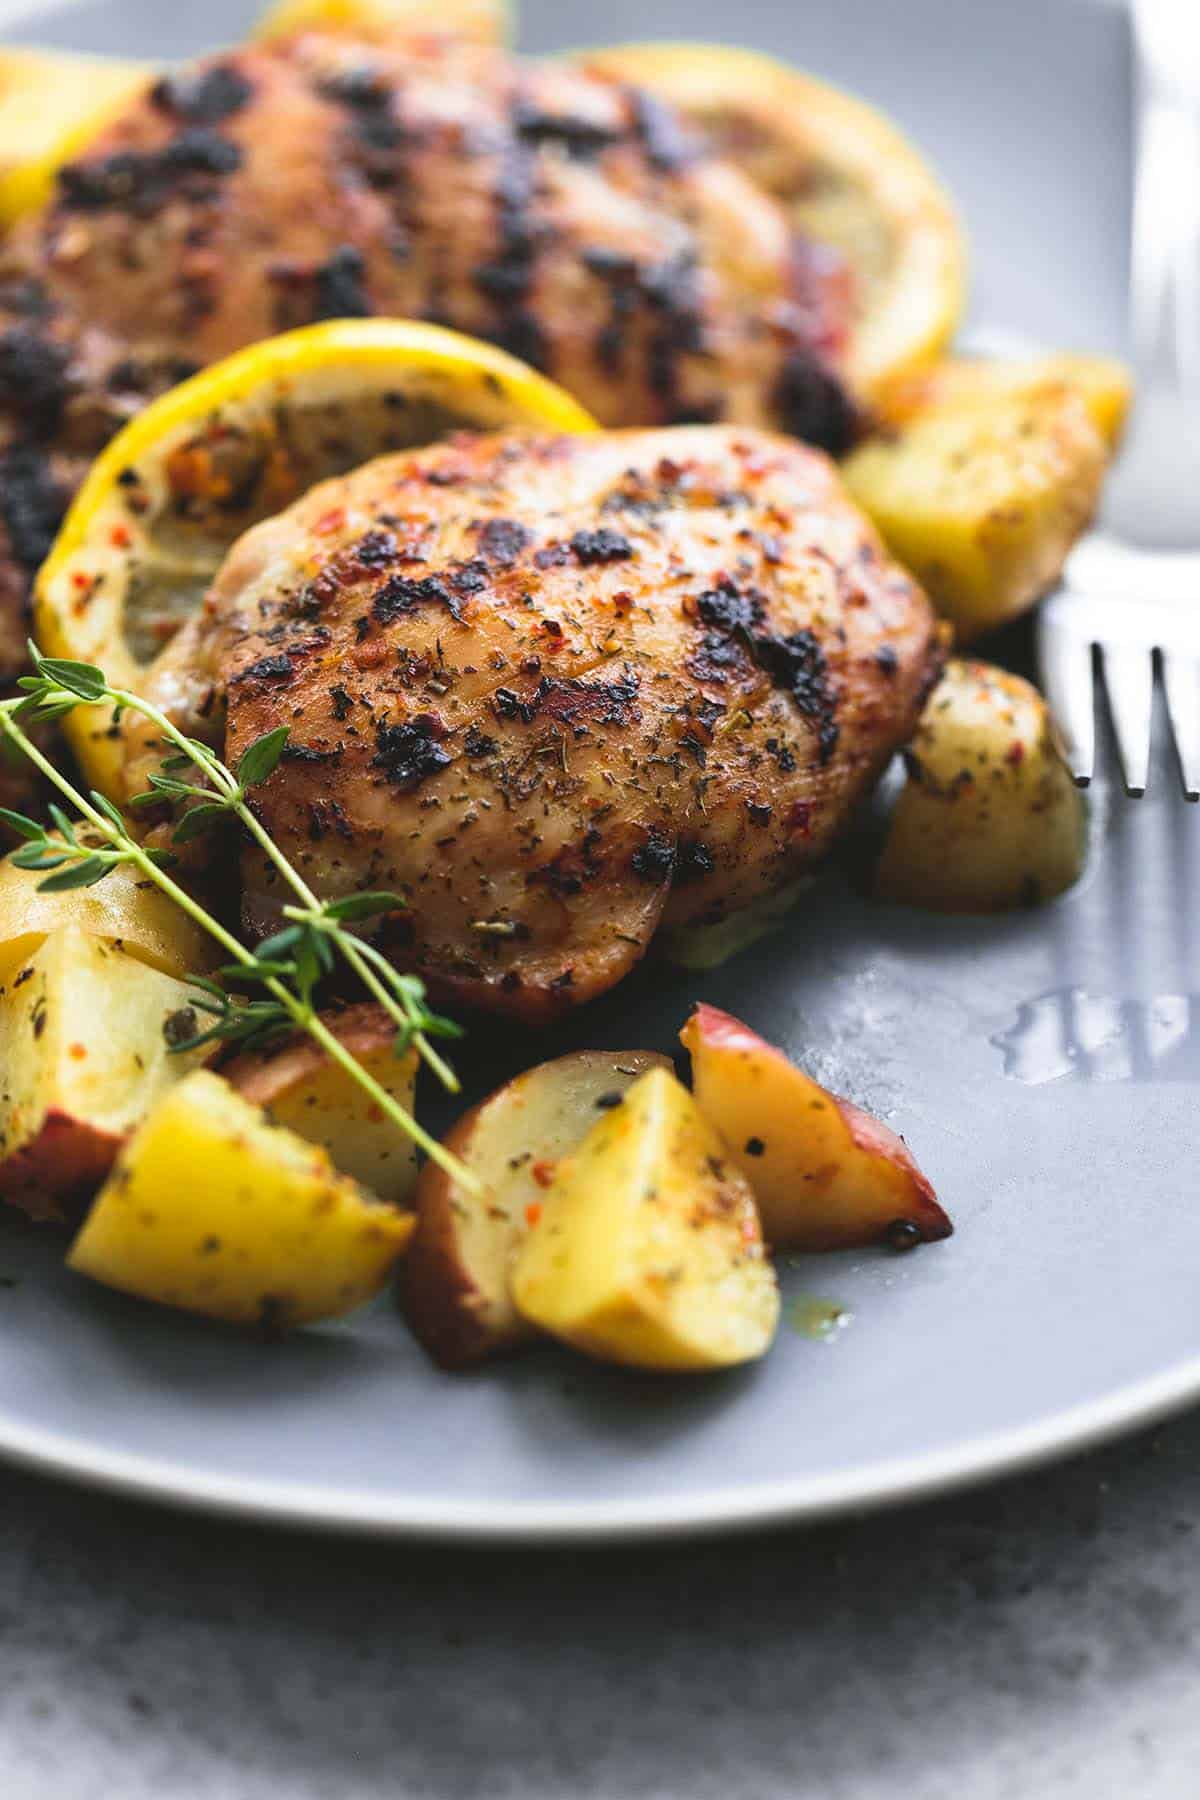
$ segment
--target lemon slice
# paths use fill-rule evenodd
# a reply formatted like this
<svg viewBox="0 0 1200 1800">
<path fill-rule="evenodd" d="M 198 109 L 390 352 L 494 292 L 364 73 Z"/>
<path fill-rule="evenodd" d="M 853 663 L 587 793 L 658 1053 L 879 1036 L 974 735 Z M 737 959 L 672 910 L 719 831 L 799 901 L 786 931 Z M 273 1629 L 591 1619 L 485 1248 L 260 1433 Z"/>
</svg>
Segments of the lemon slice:
<svg viewBox="0 0 1200 1800">
<path fill-rule="evenodd" d="M 36 209 L 49 199 L 57 169 L 79 153 L 112 115 L 152 78 L 148 67 L 120 59 L 41 50 L 5 49 L 0 52 L 0 226 L 6 226 L 23 213 Z"/>
<path fill-rule="evenodd" d="M 511 16 L 505 0 L 277 0 L 259 19 L 253 34 L 260 39 L 276 38 L 311 29 L 345 30 L 363 39 L 392 39 L 407 32 L 454 36 L 485 44 L 507 44 L 511 37 Z"/>
<path fill-rule="evenodd" d="M 699 127 L 716 149 L 785 203 L 803 234 L 844 254 L 855 276 L 854 314 L 845 366 L 852 385 L 863 398 L 876 400 L 893 380 L 936 358 L 953 334 L 963 308 L 966 251 L 949 198 L 918 152 L 884 116 L 858 99 L 761 53 L 719 45 L 665 43 L 633 45 L 580 53 L 577 59 L 588 69 L 635 84 L 661 96 Z"/>
<path fill-rule="evenodd" d="M 204 371 L 162 396 L 120 432 L 93 465 L 35 582 L 35 622 L 43 652 L 99 665 L 114 684 L 137 690 L 159 650 L 199 604 L 230 544 L 248 527 L 287 506 L 312 485 L 388 451 L 423 445 L 455 429 L 496 429 L 519 425 L 572 432 L 594 430 L 590 416 L 564 391 L 492 345 L 423 322 L 369 319 L 325 322 L 261 342 Z M 106 708 L 80 708 L 65 721 L 72 746 L 91 784 L 118 799 L 124 747 Z"/>
</svg>

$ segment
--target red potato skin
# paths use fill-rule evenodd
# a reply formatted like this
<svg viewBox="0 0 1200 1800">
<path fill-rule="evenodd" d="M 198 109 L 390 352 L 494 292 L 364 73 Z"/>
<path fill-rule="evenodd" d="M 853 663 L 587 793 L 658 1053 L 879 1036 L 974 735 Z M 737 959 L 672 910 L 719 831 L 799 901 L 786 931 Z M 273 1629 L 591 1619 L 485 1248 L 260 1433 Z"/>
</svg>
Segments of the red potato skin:
<svg viewBox="0 0 1200 1800">
<path fill-rule="evenodd" d="M 240 1055 L 221 1067 L 220 1072 L 250 1103 L 266 1109 L 281 1095 L 317 1071 L 329 1060 L 325 1051 L 310 1038 L 301 1037 L 275 1050 Z M 388 1046 L 397 1034 L 383 1007 L 365 1003 L 348 1007 L 336 1014 L 325 1014 L 325 1021 L 347 1051 L 357 1058 L 368 1056 Z"/>
<path fill-rule="evenodd" d="M 526 1338 L 517 1336 L 510 1344 L 497 1339 L 495 1331 L 480 1314 L 486 1304 L 460 1257 L 448 1184 L 438 1181 L 436 1164 L 426 1163 L 413 1196 L 418 1223 L 400 1268 L 398 1290 L 401 1309 L 412 1331 L 435 1363 L 445 1370 L 462 1369 L 508 1349 L 516 1349 Z M 465 1114 L 443 1139 L 444 1147 L 459 1156 L 470 1143 L 477 1118 L 494 1096 L 489 1096 Z"/>
<path fill-rule="evenodd" d="M 498 1355 L 512 1353 L 539 1337 L 536 1329 L 514 1312 L 512 1318 L 497 1318 L 494 1299 L 479 1283 L 464 1250 L 452 1184 L 434 1163 L 425 1162 L 412 1198 L 418 1222 L 398 1274 L 400 1307 L 411 1329 L 433 1361 L 445 1370 L 461 1370 Z M 445 1147 L 470 1165 L 475 1138 L 486 1139 L 490 1109 L 512 1097 L 514 1087 L 550 1075 L 564 1064 L 586 1061 L 633 1064 L 638 1068 L 671 1067 L 669 1060 L 653 1052 L 637 1051 L 579 1052 L 538 1065 L 492 1092 L 464 1114 L 442 1140 Z M 530 1134 L 524 1146 L 532 1158 L 531 1173 L 539 1188 L 549 1184 L 558 1155 L 567 1153 L 566 1146 L 539 1141 L 535 1124 L 530 1126 L 530 1099 L 527 1085 L 521 1105 Z M 592 1118 L 580 1116 L 578 1138 L 582 1139 Z"/>
<path fill-rule="evenodd" d="M 0 1196 L 38 1222 L 77 1224 L 83 1217 L 88 1200 L 109 1173 L 123 1141 L 122 1135 L 101 1130 L 63 1111 L 49 1111 L 36 1137 L 0 1165 Z"/>
<path fill-rule="evenodd" d="M 851 1102 L 822 1088 L 818 1091 L 832 1104 L 847 1128 L 855 1148 L 900 1170 L 905 1178 L 897 1204 L 881 1230 L 878 1209 L 865 1209 L 861 1232 L 851 1233 L 843 1227 L 825 1234 L 814 1232 L 806 1237 L 802 1248 L 816 1251 L 861 1247 L 886 1241 L 886 1225 L 903 1220 L 916 1226 L 924 1242 L 938 1241 L 952 1235 L 954 1227 L 904 1140 L 895 1132 Z M 779 1063 L 790 1074 L 811 1082 L 781 1050 L 765 1041 L 736 1017 L 705 1003 L 698 1003 L 680 1038 L 694 1057 L 699 1044 L 706 1043 L 733 1054 L 752 1055 Z M 815 1194 L 828 1187 L 838 1173 L 836 1164 L 813 1168 L 805 1177 Z M 755 1174 L 753 1161 L 732 1148 L 753 1187 Z"/>
<path fill-rule="evenodd" d="M 911 1178 L 917 1199 L 919 1214 L 913 1221 L 923 1225 L 935 1223 L 926 1217 L 924 1208 L 932 1208 L 937 1215 L 941 1228 L 927 1233 L 928 1237 L 938 1238 L 950 1235 L 953 1229 L 951 1222 L 938 1203 L 933 1186 L 917 1164 L 903 1138 L 889 1127 L 851 1102 L 831 1093 L 830 1098 L 844 1120 L 857 1147 L 867 1153 L 884 1157 L 903 1168 Z"/>
</svg>

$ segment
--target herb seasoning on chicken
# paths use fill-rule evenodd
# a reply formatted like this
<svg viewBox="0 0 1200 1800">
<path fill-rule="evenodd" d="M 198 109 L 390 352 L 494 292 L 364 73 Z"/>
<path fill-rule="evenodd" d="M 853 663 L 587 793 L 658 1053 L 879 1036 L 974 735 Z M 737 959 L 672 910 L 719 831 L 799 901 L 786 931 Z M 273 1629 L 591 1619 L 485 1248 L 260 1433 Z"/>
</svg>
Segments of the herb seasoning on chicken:
<svg viewBox="0 0 1200 1800">
<path fill-rule="evenodd" d="M 327 898 L 377 887 L 402 892 L 410 906 L 388 951 L 447 993 L 531 1020 L 548 1016 L 608 989 L 640 959 L 659 925 L 710 922 L 785 884 L 825 853 L 848 812 L 911 732 L 941 661 L 939 630 L 922 592 L 886 557 L 822 454 L 770 433 L 726 426 L 575 436 L 470 437 L 378 460 L 313 490 L 289 510 L 248 532 L 229 553 L 205 606 L 161 657 L 152 687 L 200 736 L 224 728 L 228 762 L 264 731 L 287 723 L 290 754 L 255 797 L 265 824 L 312 886 Z M 270 930 L 283 897 L 264 862 L 249 853 L 243 866 L 247 923 Z"/>
<path fill-rule="evenodd" d="M 61 169 L 51 205 L 16 225 L 0 259 L 0 668 L 22 660 L 24 592 L 89 458 L 144 401 L 190 372 L 270 334 L 325 318 L 376 314 L 434 320 L 495 341 L 551 374 L 607 425 L 719 420 L 780 427 L 844 449 L 855 418 L 836 374 L 850 307 L 838 259 L 807 257 L 783 205 L 687 132 L 671 111 L 616 80 L 557 65 L 524 65 L 500 50 L 427 38 L 372 45 L 313 31 L 270 45 L 238 50 L 157 84 L 128 106 L 81 159 Z"/>
</svg>

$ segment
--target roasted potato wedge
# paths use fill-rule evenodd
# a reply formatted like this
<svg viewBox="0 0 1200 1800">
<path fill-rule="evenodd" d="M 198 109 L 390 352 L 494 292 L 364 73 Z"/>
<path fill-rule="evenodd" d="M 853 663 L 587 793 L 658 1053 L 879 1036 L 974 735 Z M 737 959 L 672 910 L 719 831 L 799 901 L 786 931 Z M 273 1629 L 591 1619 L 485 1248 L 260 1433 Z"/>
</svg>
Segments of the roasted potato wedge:
<svg viewBox="0 0 1200 1800">
<path fill-rule="evenodd" d="M 994 402 L 997 397 L 1032 393 L 1047 383 L 1061 383 L 1077 392 L 1109 450 L 1115 450 L 1121 441 L 1132 397 L 1132 379 L 1128 367 L 1115 358 L 1082 354 L 1056 353 L 1021 359 L 968 356 L 953 356 L 895 381 L 877 399 L 877 409 L 885 423 L 894 428 L 904 426 L 921 413 L 953 405 Z"/>
<path fill-rule="evenodd" d="M 696 1007 L 680 1036 L 691 1057 L 695 1101 L 726 1142 L 731 1156 L 751 1185 L 769 1246 L 778 1251 L 823 1251 L 890 1242 L 900 1247 L 950 1236 L 952 1225 L 903 1140 L 881 1122 L 817 1084 L 785 1055 L 727 1013 L 702 1003 Z"/>
<path fill-rule="evenodd" d="M 1080 876 L 1087 853 L 1085 804 L 1065 762 L 1051 715 L 1039 691 L 1019 677 L 981 662 L 953 660 L 929 700 L 905 757 L 909 776 L 895 804 L 876 874 L 876 892 L 883 898 L 946 912 L 991 912 L 1032 905 L 1064 891 Z"/>
<path fill-rule="evenodd" d="M 144 1299 L 233 1322 L 283 1329 L 350 1312 L 382 1287 L 413 1229 L 412 1217 L 377 1201 L 334 1169 L 325 1151 L 274 1125 L 223 1079 L 207 1070 L 196 1070 L 167 1094 L 126 1145 L 72 1245 L 68 1266 L 100 1282 Z"/>
<path fill-rule="evenodd" d="M 845 461 L 842 472 L 850 492 L 879 528 L 892 554 L 916 576 L 963 643 L 1027 610 L 1057 580 L 1069 552 L 1095 512 L 1109 452 L 1077 385 L 1050 377 L 1030 386 L 952 396 L 919 409 L 891 435 L 868 440 Z"/>
<path fill-rule="evenodd" d="M 69 927 L 116 942 L 135 959 L 179 979 L 211 968 L 217 958 L 212 940 L 176 904 L 129 865 L 119 865 L 94 887 L 47 893 L 39 892 L 39 883 L 47 877 L 41 872 L 18 868 L 8 856 L 0 861 L 0 985 L 5 985 L 53 931 Z"/>
<path fill-rule="evenodd" d="M 620 1104 L 604 1113 L 575 1152 L 562 1162 L 513 1264 L 512 1293 L 520 1312 L 535 1325 L 596 1358 L 657 1370 L 709 1370 L 738 1364 L 763 1356 L 776 1330 L 780 1299 L 749 1186 L 688 1091 L 666 1069 L 653 1069 L 634 1084 Z"/>
<path fill-rule="evenodd" d="M 534 1335 L 533 1327 L 516 1311 L 508 1286 L 513 1256 L 541 1202 L 560 1158 L 581 1143 L 600 1113 L 652 1067 L 671 1068 L 666 1058 L 650 1052 L 577 1052 L 537 1066 L 506 1084 L 461 1118 L 444 1142 L 483 1182 L 485 1192 L 478 1198 L 458 1186 L 434 1162 L 425 1163 L 415 1194 L 418 1225 L 401 1273 L 401 1300 L 411 1328 L 431 1355 L 444 1367 L 459 1367 L 514 1346 Z"/>
<path fill-rule="evenodd" d="M 222 1069 L 223 1076 L 250 1102 L 264 1110 L 270 1121 L 325 1149 L 340 1172 L 353 1178 L 377 1197 L 397 1207 L 409 1203 L 417 1177 L 416 1149 L 354 1080 L 311 1039 L 303 1038 L 274 1051 L 240 1057 Z M 415 1050 L 397 1058 L 394 1049 L 396 1029 L 381 1007 L 363 1004 L 324 1019 L 342 1043 L 399 1104 L 411 1114 L 418 1060 Z"/>
<path fill-rule="evenodd" d="M 195 1064 L 195 1057 L 170 1055 L 165 1028 L 168 1019 L 189 1004 L 189 985 L 138 960 L 120 944 L 69 925 L 50 932 L 25 962 L 14 966 L 0 986 L 0 1194 L 36 1217 L 64 1216 L 105 1176 L 126 1134 L 144 1118 L 158 1099 Z"/>
</svg>

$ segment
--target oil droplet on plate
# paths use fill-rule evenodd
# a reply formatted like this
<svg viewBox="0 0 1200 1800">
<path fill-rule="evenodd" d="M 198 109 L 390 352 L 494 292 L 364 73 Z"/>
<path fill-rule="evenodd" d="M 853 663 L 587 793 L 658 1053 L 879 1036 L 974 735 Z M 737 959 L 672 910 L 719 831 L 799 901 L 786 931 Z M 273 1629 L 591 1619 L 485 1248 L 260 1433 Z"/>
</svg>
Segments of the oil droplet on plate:
<svg viewBox="0 0 1200 1800">
<path fill-rule="evenodd" d="M 831 1341 L 852 1321 L 853 1314 L 839 1303 L 829 1299 L 801 1294 L 791 1303 L 787 1315 L 788 1324 L 797 1334 L 819 1341 Z"/>
<path fill-rule="evenodd" d="M 1015 1024 L 989 1041 L 1003 1053 L 1005 1076 L 1034 1086 L 1070 1077 L 1107 1082 L 1137 1080 L 1192 1080 L 1200 1078 L 1200 995 L 1159 994 L 1143 999 L 1120 998 L 1079 988 L 1068 988 L 1043 994 L 1019 1007 Z"/>
</svg>

